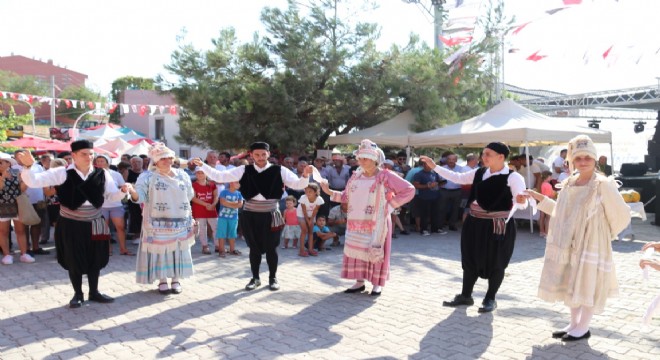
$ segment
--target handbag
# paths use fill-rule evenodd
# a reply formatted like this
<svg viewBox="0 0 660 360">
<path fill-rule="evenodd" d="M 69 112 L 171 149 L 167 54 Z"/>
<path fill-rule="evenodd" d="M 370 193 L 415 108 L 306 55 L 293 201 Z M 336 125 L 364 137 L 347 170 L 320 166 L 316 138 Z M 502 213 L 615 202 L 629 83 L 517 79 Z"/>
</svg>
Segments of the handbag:
<svg viewBox="0 0 660 360">
<path fill-rule="evenodd" d="M 41 219 L 30 202 L 29 197 L 25 194 L 21 194 L 15 199 L 18 204 L 18 217 L 21 222 L 25 225 L 31 226 L 39 224 L 41 221 Z"/>
</svg>

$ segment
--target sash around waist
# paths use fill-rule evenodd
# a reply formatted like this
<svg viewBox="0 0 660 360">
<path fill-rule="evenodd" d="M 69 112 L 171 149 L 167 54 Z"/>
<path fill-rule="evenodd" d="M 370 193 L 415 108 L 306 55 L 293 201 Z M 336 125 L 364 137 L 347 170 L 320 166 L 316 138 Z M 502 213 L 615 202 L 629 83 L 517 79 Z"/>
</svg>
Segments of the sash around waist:
<svg viewBox="0 0 660 360">
<path fill-rule="evenodd" d="M 98 207 L 98 209 L 91 205 L 84 205 L 75 210 L 70 209 L 64 206 L 60 206 L 60 216 L 73 220 L 82 221 L 88 222 L 102 217 L 102 209 Z"/>
<path fill-rule="evenodd" d="M 273 212 L 279 209 L 279 200 L 247 200 L 244 204 L 243 210 L 247 211 L 256 212 L 268 213 Z"/>
</svg>

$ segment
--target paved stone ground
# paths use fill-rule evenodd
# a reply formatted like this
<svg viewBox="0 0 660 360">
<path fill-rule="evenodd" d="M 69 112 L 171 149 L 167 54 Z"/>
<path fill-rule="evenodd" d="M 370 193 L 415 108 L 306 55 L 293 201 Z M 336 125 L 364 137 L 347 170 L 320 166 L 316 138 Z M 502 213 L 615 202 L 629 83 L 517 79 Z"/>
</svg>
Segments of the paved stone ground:
<svg viewBox="0 0 660 360">
<path fill-rule="evenodd" d="M 250 275 L 245 244 L 239 241 L 243 256 L 223 258 L 201 254 L 199 244 L 194 249 L 196 276 L 183 282 L 184 292 L 179 295 L 160 296 L 155 287 L 134 284 L 135 257 L 114 255 L 102 275 L 99 289 L 117 299 L 113 305 L 87 303 L 80 309 L 70 310 L 66 306 L 72 294 L 66 273 L 57 264 L 53 256 L 40 256 L 36 264 L 20 264 L 0 267 L 0 359 L 140 359 L 144 358 L 219 359 L 525 359 L 658 359 L 660 355 L 660 319 L 657 315 L 649 332 L 639 332 L 640 316 L 650 300 L 660 289 L 660 273 L 645 284 L 638 266 L 639 250 L 645 241 L 660 239 L 660 227 L 650 225 L 652 217 L 646 223 L 634 219 L 635 240 L 613 242 L 621 296 L 610 301 L 604 314 L 594 317 L 590 341 L 566 344 L 551 338 L 550 333 L 566 324 L 569 314 L 564 305 L 541 302 L 536 295 L 545 241 L 523 226 L 519 230 L 515 253 L 498 296 L 499 308 L 492 314 L 478 315 L 476 306 L 459 309 L 443 308 L 440 303 L 460 291 L 459 237 L 456 231 L 444 236 L 402 236 L 394 240 L 391 279 L 378 299 L 365 294 L 349 295 L 340 292 L 351 283 L 338 278 L 342 250 L 327 251 L 316 258 L 299 258 L 295 250 L 280 250 L 279 278 L 283 289 L 273 293 L 264 286 L 253 292 L 242 291 Z M 486 289 L 486 282 L 480 279 L 475 289 L 475 299 L 481 301 Z"/>
</svg>

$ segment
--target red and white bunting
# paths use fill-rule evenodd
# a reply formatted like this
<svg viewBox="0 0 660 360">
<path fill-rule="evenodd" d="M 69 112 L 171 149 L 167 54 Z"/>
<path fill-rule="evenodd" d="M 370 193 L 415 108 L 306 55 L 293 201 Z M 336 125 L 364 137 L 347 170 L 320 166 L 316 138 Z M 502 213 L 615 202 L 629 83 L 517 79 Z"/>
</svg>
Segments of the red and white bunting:
<svg viewBox="0 0 660 360">
<path fill-rule="evenodd" d="M 114 113 L 119 107 L 122 114 L 128 114 L 133 113 L 142 116 L 156 115 L 158 114 L 163 115 L 168 114 L 173 115 L 177 115 L 177 109 L 178 105 L 127 104 L 108 102 L 97 102 L 69 99 L 64 99 L 47 97 L 28 94 L 24 94 L 0 90 L 0 99 L 11 99 L 26 102 L 37 107 L 47 104 L 50 105 L 54 102 L 58 107 L 63 103 L 67 109 L 78 109 L 87 110 L 102 109 L 109 113 Z"/>
</svg>

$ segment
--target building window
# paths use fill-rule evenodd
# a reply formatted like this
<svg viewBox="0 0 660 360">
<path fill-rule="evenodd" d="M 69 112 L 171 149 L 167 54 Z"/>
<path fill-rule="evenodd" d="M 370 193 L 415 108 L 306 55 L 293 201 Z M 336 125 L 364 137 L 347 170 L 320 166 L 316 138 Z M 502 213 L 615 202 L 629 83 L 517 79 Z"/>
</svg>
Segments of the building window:
<svg viewBox="0 0 660 360">
<path fill-rule="evenodd" d="M 155 121 L 155 139 L 161 141 L 165 139 L 165 130 L 164 119 L 162 118 L 156 118 Z"/>
<path fill-rule="evenodd" d="M 190 149 L 179 149 L 179 157 L 185 159 L 189 159 L 190 157 Z"/>
</svg>

